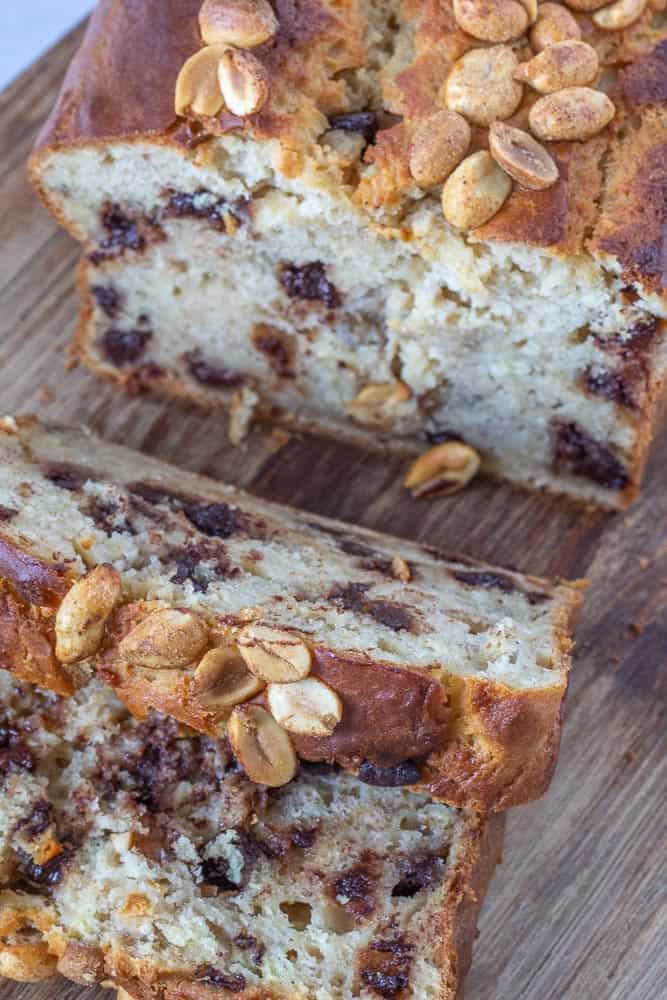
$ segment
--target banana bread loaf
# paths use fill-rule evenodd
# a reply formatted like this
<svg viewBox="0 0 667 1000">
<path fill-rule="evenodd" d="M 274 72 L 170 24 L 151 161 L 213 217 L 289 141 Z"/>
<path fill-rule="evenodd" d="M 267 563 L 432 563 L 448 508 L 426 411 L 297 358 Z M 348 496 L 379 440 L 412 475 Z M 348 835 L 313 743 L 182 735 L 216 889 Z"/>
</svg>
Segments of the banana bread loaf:
<svg viewBox="0 0 667 1000">
<path fill-rule="evenodd" d="M 67 695 L 96 671 L 139 718 L 155 707 L 200 732 L 215 735 L 226 731 L 244 768 L 255 781 L 275 786 L 291 779 L 299 759 L 334 762 L 356 770 L 368 784 L 424 786 L 437 799 L 482 810 L 500 810 L 543 794 L 555 766 L 570 659 L 572 618 L 580 602 L 580 589 L 445 557 L 434 550 L 267 503 L 75 431 L 46 430 L 32 420 L 5 420 L 0 427 L 0 663 L 23 678 Z"/>
<path fill-rule="evenodd" d="M 277 0 L 144 0 L 131 5 L 101 0 L 31 164 L 35 185 L 55 215 L 85 246 L 80 282 L 84 303 L 76 350 L 91 368 L 136 390 L 144 387 L 230 409 L 237 438 L 254 414 L 379 447 L 415 452 L 452 439 L 468 443 L 492 474 L 614 507 L 627 505 L 636 492 L 662 394 L 666 362 L 664 232 L 667 197 L 667 31 L 664 0 L 619 1 L 599 9 L 603 0 L 538 4 L 524 0 Z"/>
<path fill-rule="evenodd" d="M 0 670 L 0 974 L 29 983 L 61 973 L 78 983 L 115 985 L 135 1000 L 215 1000 L 233 995 L 241 1000 L 347 1000 L 351 997 L 455 1000 L 469 963 L 477 914 L 502 845 L 502 816 L 485 819 L 401 790 L 372 788 L 331 767 L 308 765 L 288 787 L 268 793 L 249 782 L 239 771 L 224 740 L 184 736 L 175 722 L 156 713 L 143 723 L 133 719 L 108 689 L 96 681 L 69 700 L 29 687 Z"/>
</svg>

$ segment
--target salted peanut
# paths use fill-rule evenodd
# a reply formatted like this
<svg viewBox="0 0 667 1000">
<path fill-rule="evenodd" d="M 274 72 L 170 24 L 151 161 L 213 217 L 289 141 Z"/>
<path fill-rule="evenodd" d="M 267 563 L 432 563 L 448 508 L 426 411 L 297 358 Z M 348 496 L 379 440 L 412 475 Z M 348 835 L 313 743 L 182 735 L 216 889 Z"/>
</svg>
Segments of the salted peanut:
<svg viewBox="0 0 667 1000">
<path fill-rule="evenodd" d="M 599 28 L 608 31 L 617 31 L 628 27 L 641 17 L 647 5 L 647 0 L 618 0 L 616 2 L 604 7 L 593 14 L 592 19 Z"/>
<path fill-rule="evenodd" d="M 277 33 L 279 24 L 273 10 L 267 0 L 204 0 L 199 15 L 199 24 L 203 41 L 208 45 L 222 43 L 230 44 L 242 49 L 250 49 L 269 41 Z"/>
<path fill-rule="evenodd" d="M 590 83 L 596 78 L 599 68 L 599 61 L 597 53 L 593 47 L 582 41 L 570 40 L 550 45 L 529 61 L 520 65 L 515 72 L 515 79 L 527 83 L 534 89 L 544 94 L 574 86 L 584 86 Z"/>
<path fill-rule="evenodd" d="M 238 636 L 238 646 L 241 655 L 251 673 L 267 683 L 286 683 L 301 680 L 309 674 L 311 666 L 311 654 L 309 649 L 300 637 L 295 633 L 259 622 L 253 622 L 243 627 Z"/>
<path fill-rule="evenodd" d="M 426 498 L 449 495 L 456 492 L 466 486 L 476 474 L 480 465 L 480 455 L 471 447 L 461 442 L 449 441 L 434 447 L 419 457 L 410 468 L 404 480 L 404 485 L 410 490 L 415 498 Z"/>
<path fill-rule="evenodd" d="M 470 127 L 465 118 L 455 112 L 443 110 L 436 112 L 421 122 L 416 129 L 410 146 L 409 163 L 411 175 L 420 187 L 429 187 L 443 182 L 466 154 L 470 145 L 471 137 Z"/>
<path fill-rule="evenodd" d="M 292 684 L 270 684 L 267 690 L 268 707 L 277 723 L 289 732 L 298 735 L 321 737 L 330 736 L 342 719 L 343 709 L 341 699 L 335 691 L 318 679 L 310 677 Z"/>
<path fill-rule="evenodd" d="M 523 91 L 522 85 L 514 77 L 519 64 L 515 53 L 507 46 L 473 49 L 464 54 L 454 65 L 440 95 L 449 109 L 462 115 L 469 121 L 478 126 L 488 126 L 492 121 L 509 117 L 515 112 L 521 102 Z"/>
<path fill-rule="evenodd" d="M 55 621 L 56 655 L 61 662 L 67 664 L 79 661 L 96 653 L 102 642 L 106 623 L 113 610 L 121 592 L 121 580 L 117 571 L 107 563 L 95 567 L 83 577 L 75 582 L 65 596 L 57 612 Z"/>
<path fill-rule="evenodd" d="M 489 145 L 490 153 L 496 161 L 510 176 L 524 187 L 533 190 L 540 190 L 550 187 L 558 180 L 559 172 L 556 163 L 546 150 L 527 132 L 500 122 L 491 124 L 489 131 Z"/>
<path fill-rule="evenodd" d="M 268 711 L 258 705 L 246 704 L 235 707 L 228 723 L 227 732 L 233 751 L 249 777 L 253 782 L 271 787 L 277 787 L 287 784 L 295 776 L 298 764 L 297 758 L 289 736 L 285 730 L 281 728 Z"/>
<path fill-rule="evenodd" d="M 201 617 L 193 612 L 179 609 L 166 608 L 152 612 L 129 632 L 119 644 L 119 653 L 122 659 L 132 665 L 156 670 L 184 668 L 199 659 L 209 639 L 208 627 Z"/>
<path fill-rule="evenodd" d="M 223 95 L 218 77 L 218 68 L 222 57 L 229 48 L 225 45 L 206 46 L 197 51 L 186 61 L 177 78 L 175 96 L 175 110 L 177 115 L 183 115 L 189 110 L 196 114 L 215 116 L 220 112 L 224 103 Z"/>
<path fill-rule="evenodd" d="M 389 383 L 371 383 L 364 387 L 350 404 L 349 409 L 352 416 L 360 422 L 369 424 L 382 425 L 387 423 L 396 417 L 399 406 L 411 398 L 411 392 L 408 386 L 400 381 Z"/>
<path fill-rule="evenodd" d="M 529 123 L 532 131 L 539 138 L 546 141 L 583 141 L 599 133 L 614 117 L 615 107 L 611 100 L 603 93 L 586 87 L 570 87 L 538 99 L 529 111 Z"/>
<path fill-rule="evenodd" d="M 409 565 L 401 556 L 395 555 L 392 560 L 392 574 L 395 578 L 404 582 L 410 582 L 412 574 Z"/>
<path fill-rule="evenodd" d="M 605 0 L 567 0 L 567 6 L 579 12 L 589 13 L 598 9 L 605 5 Z"/>
<path fill-rule="evenodd" d="M 192 697 L 201 708 L 224 715 L 231 711 L 233 707 L 252 698 L 264 688 L 264 682 L 250 672 L 236 647 L 229 646 L 212 648 L 204 655 L 195 672 L 192 685 Z"/>
<path fill-rule="evenodd" d="M 506 42 L 517 38 L 523 34 L 529 26 L 530 18 L 526 5 L 518 0 L 453 0 L 454 16 L 460 28 L 475 38 L 490 42 Z"/>
<path fill-rule="evenodd" d="M 269 82 L 266 70 L 260 61 L 249 52 L 228 48 L 221 57 L 218 67 L 218 79 L 225 105 L 230 112 L 240 117 L 244 117 L 257 113 L 265 105 L 269 95 Z"/>
<path fill-rule="evenodd" d="M 510 194 L 512 185 L 510 178 L 498 165 L 487 150 L 481 150 L 467 157 L 450 176 L 445 183 L 442 194 L 442 207 L 445 218 L 452 225 L 462 229 L 468 229 L 480 226 L 491 219 L 500 209 Z"/>
</svg>

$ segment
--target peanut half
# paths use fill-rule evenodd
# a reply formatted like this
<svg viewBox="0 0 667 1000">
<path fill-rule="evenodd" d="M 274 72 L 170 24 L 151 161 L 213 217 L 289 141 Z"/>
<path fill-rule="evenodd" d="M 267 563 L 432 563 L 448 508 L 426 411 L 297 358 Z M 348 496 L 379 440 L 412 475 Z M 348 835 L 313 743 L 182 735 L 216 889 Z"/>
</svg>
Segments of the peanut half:
<svg viewBox="0 0 667 1000">
<path fill-rule="evenodd" d="M 364 387 L 350 404 L 349 409 L 352 416 L 361 423 L 382 426 L 391 422 L 398 414 L 401 405 L 411 398 L 411 392 L 408 386 L 400 380 L 392 383 L 371 383 Z"/>
<path fill-rule="evenodd" d="M 556 163 L 542 145 L 526 132 L 501 122 L 491 124 L 489 132 L 489 145 L 490 153 L 499 165 L 515 180 L 524 187 L 533 190 L 540 190 L 550 187 L 558 180 L 559 172 Z"/>
<path fill-rule="evenodd" d="M 61 603 L 55 618 L 56 656 L 63 664 L 70 664 L 95 654 L 102 643 L 106 623 L 112 612 L 121 593 L 121 580 L 117 571 L 109 564 L 100 564 L 74 583 Z"/>
<path fill-rule="evenodd" d="M 209 637 L 208 628 L 200 616 L 190 611 L 172 608 L 166 608 L 152 612 L 129 632 L 119 644 L 119 653 L 123 661 L 134 666 L 157 670 L 170 668 L 179 669 L 187 667 L 199 658 L 208 642 Z"/>
<path fill-rule="evenodd" d="M 647 5 L 647 0 L 616 0 L 616 2 L 604 7 L 593 14 L 592 19 L 599 28 L 608 31 L 616 31 L 621 30 L 631 25 L 641 17 Z"/>
<path fill-rule="evenodd" d="M 218 69 L 218 81 L 226 107 L 231 113 L 240 117 L 245 117 L 259 112 L 268 99 L 269 93 L 268 75 L 262 63 L 251 52 L 227 48 L 220 58 Z"/>
<path fill-rule="evenodd" d="M 453 0 L 454 15 L 457 23 L 462 30 L 477 39 L 489 42 L 506 42 L 517 38 L 525 32 L 531 22 L 533 3 L 523 3 L 518 0 Z"/>
<path fill-rule="evenodd" d="M 440 95 L 449 109 L 462 115 L 469 121 L 478 126 L 487 126 L 494 120 L 508 118 L 515 112 L 522 100 L 523 86 L 513 77 L 519 65 L 517 58 L 512 49 L 506 46 L 496 47 L 473 49 L 464 54 L 454 65 Z"/>
<path fill-rule="evenodd" d="M 300 735 L 320 737 L 330 736 L 342 718 L 343 711 L 341 699 L 335 691 L 318 679 L 310 677 L 291 684 L 270 684 L 267 690 L 268 707 L 277 723 L 289 732 Z"/>
<path fill-rule="evenodd" d="M 227 732 L 233 751 L 249 777 L 253 782 L 271 787 L 278 787 L 286 784 L 295 776 L 298 764 L 297 758 L 289 736 L 265 709 L 258 705 L 246 704 L 234 707 L 228 725 Z"/>
<path fill-rule="evenodd" d="M 614 104 L 604 93 L 585 87 L 570 87 L 540 98 L 531 108 L 529 114 L 529 122 L 532 132 L 543 141 L 585 141 L 598 133 L 607 126 L 614 116 L 615 110 Z"/>
<path fill-rule="evenodd" d="M 550 45 L 569 40 L 579 40 L 581 36 L 581 31 L 577 22 L 574 17 L 566 7 L 560 4 L 548 2 L 539 5 L 537 20 L 530 33 L 530 41 L 533 48 L 538 52 Z"/>
<path fill-rule="evenodd" d="M 183 66 L 177 78 L 175 97 L 175 110 L 177 115 L 185 115 L 190 109 L 193 113 L 208 116 L 216 116 L 223 109 L 224 100 L 218 76 L 218 67 L 223 56 L 229 47 L 225 45 L 206 46 L 194 53 Z"/>
<path fill-rule="evenodd" d="M 420 187 L 428 187 L 442 183 L 467 153 L 471 139 L 471 129 L 465 118 L 455 112 L 443 110 L 434 113 L 419 123 L 413 136 L 410 148 L 409 161 L 411 175 Z"/>
<path fill-rule="evenodd" d="M 488 151 L 482 150 L 467 157 L 450 176 L 445 183 L 442 194 L 442 207 L 444 216 L 449 223 L 457 228 L 468 229 L 483 225 L 496 215 L 511 193 L 512 183 L 506 172 L 497 164 Z"/>
<path fill-rule="evenodd" d="M 254 622 L 242 627 L 238 637 L 239 651 L 251 673 L 265 682 L 286 683 L 302 680 L 309 674 L 311 666 L 311 654 L 309 648 L 296 633 L 277 628 L 260 622 Z"/>
<path fill-rule="evenodd" d="M 411 490 L 413 496 L 418 499 L 449 495 L 463 488 L 476 474 L 480 465 L 480 456 L 473 448 L 461 442 L 449 441 L 434 447 L 419 457 L 410 468 L 404 480 L 404 485 Z"/>
<path fill-rule="evenodd" d="M 545 94 L 573 86 L 584 86 L 591 83 L 596 78 L 599 68 L 599 61 L 597 53 L 593 47 L 582 41 L 572 40 L 555 43 L 548 46 L 531 60 L 520 65 L 515 72 L 515 79 L 526 83 L 539 92 Z"/>
<path fill-rule="evenodd" d="M 207 45 L 218 44 L 228 44 L 244 49 L 249 49 L 259 46 L 274 37 L 278 30 L 279 24 L 274 12 L 267 0 L 204 0 L 199 16 L 200 29 L 203 40 Z"/>
<path fill-rule="evenodd" d="M 249 671 L 237 648 L 233 646 L 213 648 L 204 655 L 195 672 L 192 685 L 192 696 L 197 705 L 207 711 L 215 713 L 223 717 L 231 712 L 232 708 L 252 698 L 264 688 L 264 683 Z"/>
</svg>

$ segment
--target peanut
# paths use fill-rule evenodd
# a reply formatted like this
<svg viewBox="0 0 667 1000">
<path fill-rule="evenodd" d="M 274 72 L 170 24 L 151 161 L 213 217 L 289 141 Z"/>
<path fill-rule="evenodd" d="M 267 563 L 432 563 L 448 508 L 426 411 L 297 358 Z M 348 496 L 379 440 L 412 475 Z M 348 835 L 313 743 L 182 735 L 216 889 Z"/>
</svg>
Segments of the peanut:
<svg viewBox="0 0 667 1000">
<path fill-rule="evenodd" d="M 278 22 L 273 10 L 267 0 L 204 0 L 199 16 L 199 24 L 203 40 L 207 45 L 218 44 L 228 44 L 243 49 L 254 48 L 270 40 L 278 31 Z"/>
<path fill-rule="evenodd" d="M 415 498 L 426 498 L 449 495 L 463 488 L 472 479 L 479 469 L 480 457 L 474 449 L 460 442 L 450 441 L 434 447 L 419 457 L 410 468 L 404 480 L 404 485 L 409 488 Z"/>
<path fill-rule="evenodd" d="M 531 87 L 541 93 L 545 94 L 573 86 L 584 86 L 591 83 L 596 78 L 599 68 L 598 55 L 593 47 L 584 42 L 575 40 L 556 43 L 548 46 L 531 60 L 520 65 L 515 72 L 515 79 L 528 83 Z"/>
<path fill-rule="evenodd" d="M 105 626 L 121 593 L 121 580 L 117 571 L 107 563 L 95 567 L 83 577 L 75 582 L 65 596 L 59 607 L 55 620 L 56 656 L 62 663 L 70 664 L 90 656 L 97 652 L 103 640 Z"/>
<path fill-rule="evenodd" d="M 454 112 L 443 110 L 434 113 L 420 123 L 416 129 L 411 142 L 409 164 L 411 174 L 420 187 L 428 187 L 442 183 L 467 153 L 471 139 L 471 131 L 467 121 L 460 115 Z"/>
<path fill-rule="evenodd" d="M 270 711 L 276 721 L 287 731 L 295 734 L 319 737 L 330 736 L 342 718 L 342 703 L 338 694 L 320 680 L 309 677 L 303 680 L 290 684 L 270 684 L 267 691 L 267 698 Z"/>
<path fill-rule="evenodd" d="M 262 63 L 250 52 L 227 48 L 220 58 L 218 66 L 218 81 L 226 107 L 231 113 L 241 117 L 246 117 L 260 111 L 268 99 L 269 93 L 268 75 Z"/>
<path fill-rule="evenodd" d="M 289 736 L 278 724 L 266 710 L 258 705 L 247 704 L 234 707 L 229 721 L 227 732 L 233 750 L 248 776 L 253 782 L 271 787 L 278 787 L 286 784 L 296 775 L 297 765 L 297 758 Z"/>
<path fill-rule="evenodd" d="M 264 687 L 264 683 L 250 672 L 236 647 L 229 646 L 212 648 L 204 655 L 195 672 L 192 685 L 192 696 L 195 702 L 205 710 L 224 716 L 230 712 L 233 707 L 246 701 L 258 694 Z"/>
<path fill-rule="evenodd" d="M 641 17 L 647 5 L 647 0 L 615 0 L 617 1 L 593 13 L 592 19 L 599 28 L 608 31 L 616 31 L 621 30 L 631 25 Z"/>
<path fill-rule="evenodd" d="M 510 117 L 522 102 L 523 86 L 513 78 L 519 64 L 513 50 L 505 45 L 496 47 L 473 49 L 464 54 L 454 65 L 441 93 L 441 98 L 450 110 L 458 112 L 475 125 L 488 126 L 492 121 Z"/>
<path fill-rule="evenodd" d="M 309 648 L 296 633 L 288 631 L 259 622 L 252 622 L 241 629 L 238 638 L 239 651 L 251 673 L 266 682 L 286 683 L 304 679 L 309 674 L 311 666 L 311 654 Z"/>
<path fill-rule="evenodd" d="M 186 61 L 177 78 L 175 98 L 175 110 L 177 115 L 184 115 L 189 110 L 196 114 L 215 117 L 221 110 L 225 102 L 218 77 L 218 69 L 221 59 L 228 47 L 224 45 L 206 46 L 197 51 Z"/>
<path fill-rule="evenodd" d="M 164 608 L 151 613 L 134 627 L 122 640 L 119 645 L 119 653 L 123 661 L 134 666 L 157 670 L 164 669 L 183 669 L 199 658 L 208 641 L 208 628 L 200 616 L 190 611 L 170 608 Z"/>
<path fill-rule="evenodd" d="M 570 87 L 541 98 L 530 108 L 529 121 L 532 132 L 543 141 L 583 141 L 599 133 L 614 117 L 615 109 L 611 100 L 604 93 L 585 87 Z"/>
<path fill-rule="evenodd" d="M 480 40 L 490 42 L 506 42 L 517 38 L 525 32 L 530 22 L 530 16 L 527 5 L 516 0 L 453 0 L 454 15 L 459 27 L 468 34 Z"/>
<path fill-rule="evenodd" d="M 530 134 L 501 122 L 497 122 L 491 125 L 489 132 L 489 143 L 490 153 L 499 165 L 516 181 L 527 189 L 538 190 L 550 187 L 558 180 L 559 173 L 556 163 L 544 148 Z"/>
<path fill-rule="evenodd" d="M 510 194 L 512 185 L 510 178 L 498 165 L 487 151 L 481 150 L 466 158 L 449 177 L 445 183 L 442 194 L 442 207 L 445 218 L 452 225 L 462 229 L 474 228 L 488 222 L 500 209 Z M 463 447 L 454 442 L 449 442 L 457 447 Z M 445 449 L 445 444 L 437 447 Z"/>
</svg>

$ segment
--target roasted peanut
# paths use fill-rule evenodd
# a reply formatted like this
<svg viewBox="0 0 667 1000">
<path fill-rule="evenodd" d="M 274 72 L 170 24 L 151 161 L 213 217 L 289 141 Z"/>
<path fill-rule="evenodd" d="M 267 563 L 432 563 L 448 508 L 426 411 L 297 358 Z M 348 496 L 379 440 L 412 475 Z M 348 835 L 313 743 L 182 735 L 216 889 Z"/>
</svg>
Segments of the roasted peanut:
<svg viewBox="0 0 667 1000">
<path fill-rule="evenodd" d="M 252 698 L 264 688 L 264 683 L 249 671 L 237 648 L 233 646 L 212 648 L 204 655 L 195 672 L 192 684 L 192 696 L 197 705 L 207 711 L 223 715 L 229 713 L 233 707 Z"/>
<path fill-rule="evenodd" d="M 442 194 L 442 207 L 445 218 L 452 225 L 462 229 L 474 228 L 488 222 L 500 209 L 510 194 L 512 185 L 510 178 L 498 165 L 488 151 L 482 150 L 466 158 L 449 177 L 445 183 Z M 464 447 L 452 442 L 457 447 Z M 438 448 L 445 448 L 441 444 Z"/>
<path fill-rule="evenodd" d="M 550 45 L 569 40 L 579 40 L 581 36 L 581 31 L 577 22 L 568 9 L 560 4 L 547 2 L 539 5 L 537 20 L 530 33 L 530 41 L 533 48 L 538 52 Z"/>
<path fill-rule="evenodd" d="M 70 664 L 90 656 L 97 652 L 103 640 L 105 625 L 113 610 L 121 592 L 121 580 L 117 571 L 107 563 L 95 567 L 83 577 L 75 582 L 65 596 L 59 607 L 55 620 L 56 656 L 62 663 Z"/>
<path fill-rule="evenodd" d="M 604 93 L 585 87 L 571 87 L 540 98 L 531 108 L 529 114 L 529 122 L 532 132 L 539 138 L 545 141 L 565 141 L 586 140 L 600 132 L 614 118 L 615 110 L 613 103 Z"/>
<path fill-rule="evenodd" d="M 249 49 L 260 45 L 274 37 L 278 30 L 278 22 L 273 10 L 267 0 L 204 0 L 199 15 L 200 30 L 204 42 L 209 45 L 216 44 L 228 44 L 243 49 Z"/>
<path fill-rule="evenodd" d="M 119 653 L 123 661 L 134 666 L 157 670 L 164 669 L 182 669 L 198 659 L 207 643 L 209 635 L 207 626 L 200 616 L 188 610 L 165 608 L 151 613 L 131 630 L 119 644 Z"/>
<path fill-rule="evenodd" d="M 395 578 L 404 582 L 409 582 L 411 579 L 412 573 L 409 565 L 401 556 L 395 555 L 392 559 L 392 574 Z"/>
<path fill-rule="evenodd" d="M 401 405 L 411 398 L 411 391 L 405 383 L 398 381 L 387 383 L 371 383 L 363 388 L 349 406 L 350 413 L 359 422 L 371 425 L 382 426 L 390 423 L 398 415 Z"/>
<path fill-rule="evenodd" d="M 234 707 L 228 725 L 227 732 L 233 750 L 248 776 L 253 782 L 271 787 L 277 787 L 287 784 L 296 774 L 298 761 L 289 736 L 265 709 L 258 705 L 247 704 Z"/>
<path fill-rule="evenodd" d="M 591 83 L 596 78 L 599 68 L 599 61 L 595 48 L 581 41 L 564 41 L 548 46 L 531 60 L 520 65 L 515 72 L 515 79 L 526 83 L 539 92 L 545 94 L 573 86 L 584 86 Z"/>
<path fill-rule="evenodd" d="M 259 622 L 252 622 L 241 629 L 238 636 L 238 644 L 241 655 L 251 673 L 267 682 L 285 683 L 301 680 L 307 676 L 311 667 L 311 654 L 309 648 L 296 633 Z"/>
<path fill-rule="evenodd" d="M 196 114 L 211 116 L 217 115 L 223 107 L 224 100 L 218 76 L 218 69 L 221 59 L 228 47 L 224 45 L 206 46 L 197 51 L 186 61 L 177 78 L 175 98 L 175 110 L 177 115 L 184 115 L 189 110 Z"/>
<path fill-rule="evenodd" d="M 331 735 L 342 718 L 342 703 L 338 694 L 320 680 L 309 677 L 303 680 L 290 684 L 270 684 L 267 690 L 267 698 L 270 711 L 276 721 L 285 729 L 293 734 L 324 737 Z"/>
<path fill-rule="evenodd" d="M 600 28 L 607 31 L 618 31 L 630 26 L 642 16 L 647 4 L 647 0 L 615 0 L 617 1 L 595 12 L 592 17 L 595 24 Z"/>
<path fill-rule="evenodd" d="M 455 112 L 443 110 L 434 113 L 420 123 L 416 129 L 411 142 L 409 164 L 411 174 L 420 187 L 428 187 L 442 183 L 464 157 L 470 145 L 471 137 L 471 130 L 465 118 Z"/>
<path fill-rule="evenodd" d="M 434 447 L 419 457 L 410 468 L 404 480 L 404 485 L 410 490 L 415 498 L 428 498 L 452 494 L 467 485 L 477 472 L 480 465 L 480 457 L 474 449 L 460 442 L 450 441 Z"/>
<path fill-rule="evenodd" d="M 556 163 L 544 148 L 530 135 L 524 131 L 500 122 L 491 125 L 489 132 L 489 145 L 490 153 L 499 165 L 516 181 L 528 189 L 538 190 L 550 187 L 558 180 L 559 173 Z"/>
<path fill-rule="evenodd" d="M 604 6 L 605 4 L 605 0 L 567 0 L 567 6 L 576 11 L 584 13 L 590 13 Z"/>
<path fill-rule="evenodd" d="M 468 50 L 454 65 L 441 93 L 441 98 L 450 110 L 458 112 L 475 125 L 488 126 L 492 121 L 510 117 L 522 102 L 523 86 L 513 78 L 519 64 L 513 50 L 506 46 Z"/>
<path fill-rule="evenodd" d="M 262 63 L 250 52 L 228 48 L 221 56 L 218 66 L 218 79 L 225 105 L 230 112 L 240 117 L 245 117 L 259 112 L 268 99 L 269 93 L 268 75 Z"/>
<path fill-rule="evenodd" d="M 530 16 L 526 5 L 518 0 L 452 0 L 455 19 L 463 31 L 480 40 L 491 42 L 506 42 L 517 38 L 525 32 L 530 22 Z"/>
</svg>

